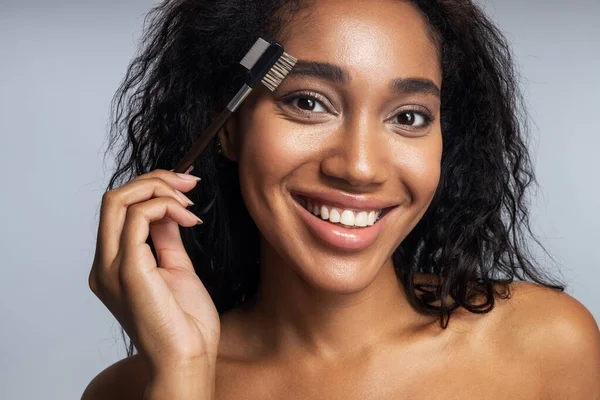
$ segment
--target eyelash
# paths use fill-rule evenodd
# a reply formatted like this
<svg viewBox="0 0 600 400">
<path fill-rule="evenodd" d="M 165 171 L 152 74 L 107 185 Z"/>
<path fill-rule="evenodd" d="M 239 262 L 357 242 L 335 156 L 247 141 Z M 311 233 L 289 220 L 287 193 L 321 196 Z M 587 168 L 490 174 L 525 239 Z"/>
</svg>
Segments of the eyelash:
<svg viewBox="0 0 600 400">
<path fill-rule="evenodd" d="M 410 107 L 402 110 L 395 114 L 391 119 L 397 118 L 399 116 L 404 113 L 412 113 L 420 115 L 423 119 L 423 123 L 422 126 L 414 127 L 410 125 L 402 124 L 397 124 L 402 126 L 409 130 L 417 130 L 426 128 L 433 122 L 434 118 L 432 114 L 426 109 L 420 106 L 410 106 Z M 326 104 L 328 101 L 321 95 L 319 93 L 307 91 L 293 93 L 283 98 L 282 100 L 284 104 L 289 105 L 295 100 L 303 98 L 311 99 L 318 102 L 327 109 L 330 109 Z M 313 111 L 304 110 L 296 107 L 296 112 L 306 115 L 313 115 Z"/>
</svg>

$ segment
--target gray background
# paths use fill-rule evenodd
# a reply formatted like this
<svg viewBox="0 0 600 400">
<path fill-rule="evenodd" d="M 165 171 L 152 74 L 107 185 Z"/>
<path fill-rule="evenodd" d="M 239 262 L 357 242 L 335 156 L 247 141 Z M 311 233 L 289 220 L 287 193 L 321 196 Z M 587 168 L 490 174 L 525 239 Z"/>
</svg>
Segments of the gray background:
<svg viewBox="0 0 600 400">
<path fill-rule="evenodd" d="M 112 162 L 103 165 L 109 102 L 136 47 L 145 12 L 154 4 L 150 1 L 55 1 L 37 2 L 0 0 L 0 164 L 2 192 L 0 199 L 0 253 L 3 259 L 0 281 L 0 399 L 77 399 L 95 374 L 125 355 L 116 321 L 86 286 L 94 250 L 99 204 Z M 533 203 L 532 217 L 535 233 L 563 266 L 561 270 L 568 287 L 567 292 L 583 303 L 600 321 L 600 299 L 596 292 L 600 262 L 598 247 L 600 225 L 599 208 L 600 134 L 597 121 L 600 105 L 600 1 L 543 1 L 501 0 L 485 2 L 486 10 L 494 16 L 514 46 L 533 123 L 532 152 L 541 189 Z"/>
</svg>

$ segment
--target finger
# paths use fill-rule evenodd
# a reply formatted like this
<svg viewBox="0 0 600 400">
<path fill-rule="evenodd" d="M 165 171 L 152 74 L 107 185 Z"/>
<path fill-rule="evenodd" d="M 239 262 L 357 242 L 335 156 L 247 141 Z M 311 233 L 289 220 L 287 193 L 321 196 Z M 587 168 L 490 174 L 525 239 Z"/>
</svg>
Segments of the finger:
<svg viewBox="0 0 600 400">
<path fill-rule="evenodd" d="M 173 199 L 164 197 L 150 200 L 130 206 L 127 211 L 126 220 L 124 224 L 119 246 L 122 250 L 125 258 L 135 260 L 139 258 L 147 258 L 150 251 L 149 247 L 146 242 L 150 231 L 150 224 L 154 222 L 159 221 L 166 217 L 178 224 L 187 227 L 195 226 L 200 219 Z M 142 274 L 147 273 L 156 268 L 156 262 L 152 263 L 144 263 L 137 266 L 125 263 L 121 265 L 121 269 L 136 268 L 136 272 L 130 272 Z"/>
<path fill-rule="evenodd" d="M 173 307 L 178 308 L 177 302 L 159 271 L 156 261 L 146 241 L 148 236 L 151 224 L 164 219 L 170 219 L 181 226 L 194 226 L 198 220 L 196 216 L 182 206 L 172 198 L 161 197 L 133 205 L 128 208 L 120 245 L 121 262 L 117 271 L 117 276 L 123 300 L 127 302 L 131 308 L 131 316 L 135 321 L 138 332 L 151 331 L 157 323 L 169 323 L 171 318 L 181 314 L 173 311 Z M 143 311 L 148 309 L 153 310 L 151 316 Z"/>
<path fill-rule="evenodd" d="M 170 184 L 159 178 L 149 178 L 141 180 L 135 180 L 119 188 L 106 192 L 103 197 L 99 224 L 97 244 L 97 249 L 101 249 L 101 253 L 98 260 L 101 265 L 110 265 L 118 253 L 120 239 L 128 207 L 134 204 L 158 197 L 169 197 L 175 199 L 182 205 L 186 206 L 190 204 L 188 200 L 174 188 Z M 183 183 L 189 186 L 190 181 Z"/>
<path fill-rule="evenodd" d="M 149 227 L 153 245 L 156 251 L 158 266 L 162 268 L 169 269 L 179 268 L 187 270 L 191 272 L 194 271 L 193 265 L 186 251 L 181 238 L 180 227 L 176 222 L 167 217 L 155 222 L 151 223 Z"/>
<path fill-rule="evenodd" d="M 152 178 L 158 178 L 170 184 L 170 185 L 184 193 L 188 192 L 190 190 L 196 186 L 196 184 L 201 178 L 194 175 L 190 175 L 189 173 L 176 173 L 172 171 L 168 171 L 161 169 L 157 169 L 137 177 L 133 181 L 145 180 Z"/>
</svg>

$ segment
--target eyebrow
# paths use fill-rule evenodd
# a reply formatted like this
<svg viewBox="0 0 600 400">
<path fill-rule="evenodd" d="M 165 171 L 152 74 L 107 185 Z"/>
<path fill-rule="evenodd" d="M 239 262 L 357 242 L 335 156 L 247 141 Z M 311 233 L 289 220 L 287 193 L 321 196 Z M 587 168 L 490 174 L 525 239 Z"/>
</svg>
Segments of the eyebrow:
<svg viewBox="0 0 600 400">
<path fill-rule="evenodd" d="M 323 79 L 333 83 L 346 84 L 350 82 L 350 77 L 347 71 L 336 65 L 328 63 L 303 60 L 298 60 L 293 68 L 288 74 L 288 76 L 308 76 Z M 437 85 L 431 80 L 423 78 L 395 78 L 390 82 L 389 87 L 391 91 L 399 94 L 414 93 L 430 94 L 440 98 L 441 92 Z"/>
</svg>

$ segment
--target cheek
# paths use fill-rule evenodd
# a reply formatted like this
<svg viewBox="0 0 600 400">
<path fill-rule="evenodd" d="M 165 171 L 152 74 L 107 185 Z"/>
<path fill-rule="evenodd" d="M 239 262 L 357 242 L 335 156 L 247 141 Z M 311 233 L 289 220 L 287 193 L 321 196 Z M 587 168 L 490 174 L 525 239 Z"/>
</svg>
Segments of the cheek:
<svg viewBox="0 0 600 400">
<path fill-rule="evenodd" d="M 276 122 L 276 119 L 271 119 L 270 123 L 260 123 L 252 124 L 244 131 L 242 140 L 240 142 L 240 172 L 256 180 L 263 181 L 280 181 L 289 173 L 303 156 L 305 145 L 302 141 L 285 130 L 284 124 Z"/>
<path fill-rule="evenodd" d="M 272 228 L 273 217 L 279 215 L 276 209 L 287 206 L 283 203 L 286 192 L 286 182 L 298 167 L 302 165 L 303 161 L 312 154 L 310 138 L 295 132 L 286 121 L 265 110 L 257 110 L 252 118 L 244 121 L 239 142 L 239 164 L 240 184 L 243 197 L 249 211 L 263 233 Z"/>
<path fill-rule="evenodd" d="M 248 131 L 241 149 L 240 166 L 260 174 L 275 174 L 279 171 L 286 171 L 292 163 L 295 156 L 295 151 L 294 146 L 290 144 L 281 131 L 275 126 L 271 126 L 267 129 L 263 129 L 256 131 Z M 255 177 L 260 178 L 260 176 Z"/>
<path fill-rule="evenodd" d="M 253 117 L 245 121 L 240 139 L 240 151 L 239 155 L 240 173 L 257 180 L 273 184 L 283 180 L 318 152 L 323 134 L 322 129 L 312 128 L 292 123 L 274 113 L 270 105 L 261 105 L 257 111 L 252 113 Z"/>
<path fill-rule="evenodd" d="M 442 148 L 441 134 L 437 134 L 426 138 L 418 142 L 411 142 L 399 149 L 396 149 L 397 158 L 395 164 L 398 165 L 398 172 L 399 178 L 410 194 L 413 203 L 418 204 L 422 204 L 429 203 L 435 193 L 440 179 Z"/>
</svg>

